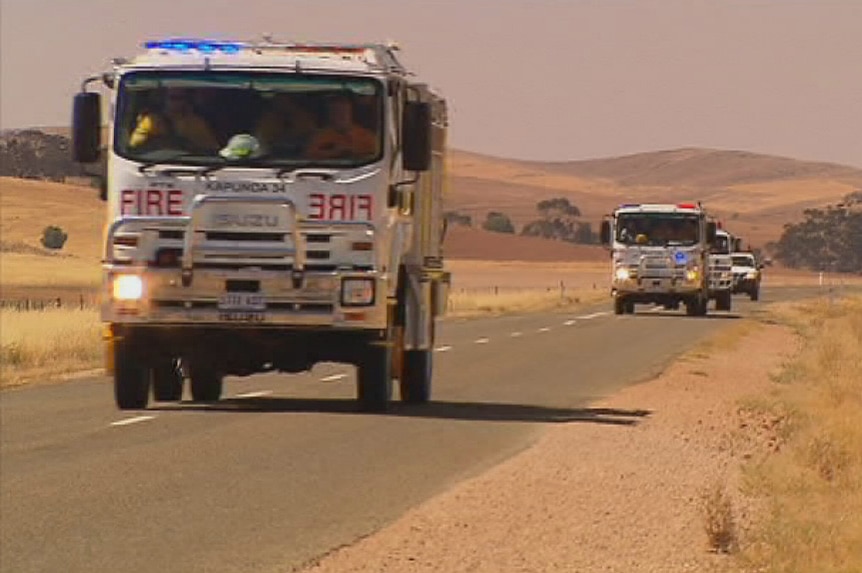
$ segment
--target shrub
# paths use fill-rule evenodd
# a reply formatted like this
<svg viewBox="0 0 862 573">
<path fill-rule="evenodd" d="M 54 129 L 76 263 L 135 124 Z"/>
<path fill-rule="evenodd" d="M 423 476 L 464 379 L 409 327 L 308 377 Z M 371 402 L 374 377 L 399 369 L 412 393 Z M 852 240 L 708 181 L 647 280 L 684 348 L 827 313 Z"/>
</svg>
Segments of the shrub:
<svg viewBox="0 0 862 573">
<path fill-rule="evenodd" d="M 493 232 L 513 234 L 515 229 L 513 224 L 508 216 L 499 212 L 489 212 L 482 226 L 483 229 Z"/>
<path fill-rule="evenodd" d="M 54 226 L 48 226 L 43 231 L 41 240 L 41 244 L 47 249 L 58 250 L 62 249 L 69 236 L 60 227 Z"/>
</svg>

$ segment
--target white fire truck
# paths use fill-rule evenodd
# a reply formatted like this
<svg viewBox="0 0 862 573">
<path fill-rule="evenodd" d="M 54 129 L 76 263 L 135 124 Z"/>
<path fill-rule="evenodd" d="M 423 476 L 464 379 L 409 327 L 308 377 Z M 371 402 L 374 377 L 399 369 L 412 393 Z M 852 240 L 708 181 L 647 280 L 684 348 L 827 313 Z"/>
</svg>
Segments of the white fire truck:
<svg viewBox="0 0 862 573">
<path fill-rule="evenodd" d="M 699 203 L 682 203 L 678 204 L 626 204 L 619 207 L 601 223 L 601 241 L 612 250 L 612 291 L 615 314 L 632 314 L 636 304 L 647 303 L 663 305 L 666 309 L 676 309 L 683 303 L 689 316 L 706 316 L 709 298 L 708 261 L 709 249 L 715 238 L 716 223 L 708 220 L 705 210 Z"/>
<path fill-rule="evenodd" d="M 446 309 L 450 276 L 443 265 L 445 152 L 448 119 L 445 99 L 413 76 L 397 59 L 395 44 L 342 45 L 282 43 L 268 38 L 256 43 L 177 39 L 151 41 L 133 59 L 115 59 L 110 71 L 87 79 L 73 101 L 73 154 L 78 163 L 94 164 L 106 153 L 103 197 L 107 200 L 101 314 L 105 327 L 108 370 L 113 374 L 116 405 L 123 410 L 145 408 L 151 393 L 156 401 L 181 400 L 185 374 L 194 400 L 215 401 L 221 397 L 224 377 L 272 371 L 300 373 L 323 361 L 356 364 L 358 405 L 367 410 L 385 410 L 397 380 L 402 401 L 422 404 L 430 399 L 435 321 Z M 92 83 L 102 83 L 111 93 L 106 147 L 101 150 L 102 103 L 98 91 L 86 91 Z"/>
<path fill-rule="evenodd" d="M 715 240 L 711 246 L 708 259 L 709 297 L 715 301 L 716 310 L 723 311 L 732 311 L 733 270 L 733 263 L 731 255 L 734 243 L 734 237 L 724 229 L 717 228 Z"/>
</svg>

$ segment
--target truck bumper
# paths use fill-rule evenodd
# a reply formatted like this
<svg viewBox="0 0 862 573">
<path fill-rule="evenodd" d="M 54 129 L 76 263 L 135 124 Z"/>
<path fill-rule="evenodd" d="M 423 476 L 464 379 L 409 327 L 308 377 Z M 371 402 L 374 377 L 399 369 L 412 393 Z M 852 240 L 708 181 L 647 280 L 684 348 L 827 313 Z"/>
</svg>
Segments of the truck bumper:
<svg viewBox="0 0 862 573">
<path fill-rule="evenodd" d="M 102 321 L 112 324 L 154 327 L 199 327 L 228 329 L 249 327 L 272 328 L 298 328 L 321 327 L 375 330 L 386 329 L 389 285 L 388 274 L 358 271 L 318 272 L 305 272 L 301 283 L 295 284 L 290 273 L 285 271 L 201 269 L 196 270 L 194 283 L 190 286 L 183 286 L 180 269 L 155 269 L 116 265 L 105 268 L 101 312 Z M 373 300 L 368 304 L 349 304 L 342 299 L 342 290 L 345 280 L 367 281 L 373 288 Z M 119 276 L 137 276 L 142 286 L 140 299 L 135 300 L 118 300 L 113 296 L 114 283 Z"/>
</svg>

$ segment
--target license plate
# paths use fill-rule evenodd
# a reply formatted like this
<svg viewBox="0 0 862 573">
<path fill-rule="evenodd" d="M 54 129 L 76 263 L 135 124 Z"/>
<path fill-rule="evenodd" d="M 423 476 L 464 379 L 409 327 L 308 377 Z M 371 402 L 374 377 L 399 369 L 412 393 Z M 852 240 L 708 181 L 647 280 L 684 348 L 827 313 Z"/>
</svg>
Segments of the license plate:
<svg viewBox="0 0 862 573">
<path fill-rule="evenodd" d="M 219 312 L 219 320 L 227 322 L 259 323 L 265 321 L 265 313 L 258 311 L 225 311 L 223 310 Z"/>
<path fill-rule="evenodd" d="M 218 308 L 222 311 L 259 312 L 265 310 L 266 306 L 265 296 L 257 293 L 228 293 L 221 296 L 218 302 Z"/>
</svg>

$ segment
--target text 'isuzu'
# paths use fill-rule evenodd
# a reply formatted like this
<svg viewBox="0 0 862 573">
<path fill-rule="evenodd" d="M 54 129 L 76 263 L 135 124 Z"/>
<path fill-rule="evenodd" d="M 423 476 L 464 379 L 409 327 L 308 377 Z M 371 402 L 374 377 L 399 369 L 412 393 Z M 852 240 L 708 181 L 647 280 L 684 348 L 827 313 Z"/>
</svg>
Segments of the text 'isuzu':
<svg viewBox="0 0 862 573">
<path fill-rule="evenodd" d="M 685 305 L 687 314 L 691 316 L 706 316 L 710 293 L 708 258 L 716 233 L 716 222 L 708 220 L 706 213 L 699 203 L 675 204 L 630 204 L 620 206 L 601 223 L 601 241 L 611 248 L 611 290 L 614 300 L 615 314 L 631 314 L 639 303 L 659 304 L 668 309 L 678 309 L 681 303 Z"/>
<path fill-rule="evenodd" d="M 78 163 L 104 163 L 103 197 L 107 200 L 101 314 L 106 330 L 108 369 L 113 374 L 116 404 L 122 409 L 145 408 L 151 392 L 156 400 L 180 400 L 187 374 L 193 400 L 218 401 L 226 374 L 243 376 L 267 371 L 302 372 L 323 361 L 357 365 L 357 395 L 361 408 L 381 411 L 389 403 L 396 380 L 403 402 L 420 403 L 430 400 L 435 319 L 446 310 L 450 276 L 443 265 L 445 157 L 447 107 L 444 98 L 414 77 L 398 60 L 394 44 L 340 45 L 280 43 L 270 39 L 252 43 L 169 39 L 149 42 L 136 58 L 114 60 L 111 71 L 87 79 L 74 101 L 72 150 Z M 86 88 L 99 81 L 111 92 L 106 146 L 102 151 L 101 95 Z"/>
</svg>

